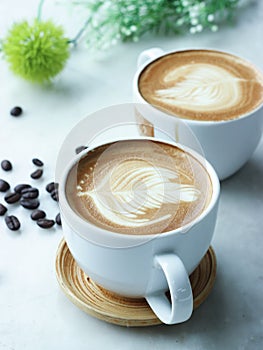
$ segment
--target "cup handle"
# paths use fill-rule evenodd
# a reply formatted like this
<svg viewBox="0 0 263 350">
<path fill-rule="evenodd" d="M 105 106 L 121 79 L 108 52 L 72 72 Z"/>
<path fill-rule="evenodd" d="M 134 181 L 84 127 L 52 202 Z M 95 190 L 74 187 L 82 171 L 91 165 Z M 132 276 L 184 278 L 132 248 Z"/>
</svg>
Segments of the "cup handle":
<svg viewBox="0 0 263 350">
<path fill-rule="evenodd" d="M 148 303 L 156 315 L 163 323 L 170 324 L 174 324 L 183 322 L 189 319 L 193 310 L 193 299 L 192 290 L 188 274 L 180 258 L 174 254 L 155 255 L 154 263 L 156 269 L 162 269 L 167 281 L 171 297 L 171 303 L 168 299 L 164 291 L 160 292 L 156 292 L 145 297 Z"/>
<path fill-rule="evenodd" d="M 160 48 L 153 48 L 146 50 L 140 53 L 140 54 L 137 60 L 137 68 L 139 68 L 145 63 L 148 61 L 158 57 L 164 54 L 164 50 L 163 50 Z"/>
</svg>

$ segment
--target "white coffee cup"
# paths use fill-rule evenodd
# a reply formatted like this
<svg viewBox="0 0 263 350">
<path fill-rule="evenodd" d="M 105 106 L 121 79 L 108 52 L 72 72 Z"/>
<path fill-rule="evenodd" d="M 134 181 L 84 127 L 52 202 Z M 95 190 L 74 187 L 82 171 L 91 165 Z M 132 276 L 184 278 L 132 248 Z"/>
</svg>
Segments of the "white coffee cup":
<svg viewBox="0 0 263 350">
<path fill-rule="evenodd" d="M 159 319 L 166 324 L 175 324 L 189 319 L 193 310 L 193 299 L 189 276 L 198 265 L 210 246 L 216 221 L 220 189 L 218 177 L 212 166 L 201 156 L 196 152 L 186 147 L 170 142 L 165 143 L 176 146 L 189 153 L 205 165 L 211 181 L 212 187 L 211 200 L 200 216 L 187 225 L 171 231 L 160 234 L 148 235 L 133 235 L 117 233 L 105 230 L 86 221 L 70 207 L 66 194 L 66 183 L 69 172 L 84 154 L 89 154 L 98 144 L 83 151 L 68 163 L 61 176 L 59 187 L 59 202 L 63 225 L 63 233 L 68 246 L 73 256 L 78 264 L 92 280 L 109 291 L 125 296 L 137 298 L 145 297 L 150 306 Z M 146 140 L 163 143 L 163 140 L 147 137 L 133 138 L 134 139 Z M 168 300 L 165 293 L 168 289 L 171 296 L 171 304 Z"/>
<path fill-rule="evenodd" d="M 196 136 L 202 147 L 202 151 L 207 160 L 212 164 L 216 171 L 220 180 L 226 179 L 240 169 L 249 159 L 259 143 L 262 134 L 263 126 L 263 113 L 262 104 L 256 109 L 235 119 L 218 121 L 202 121 L 176 118 L 168 113 L 156 108 L 148 103 L 139 92 L 138 84 L 140 75 L 144 68 L 156 59 L 176 51 L 166 52 L 159 48 L 152 48 L 141 53 L 138 58 L 138 68 L 133 81 L 133 88 L 134 102 L 139 103 L 141 107 L 139 106 L 138 113 L 141 118 L 141 125 L 145 124 L 144 135 L 149 136 L 159 137 L 159 129 L 164 132 L 177 142 L 184 144 L 195 149 L 192 145 L 188 143 L 188 139 L 185 138 L 183 124 L 179 124 L 180 120 L 189 126 Z"/>
</svg>

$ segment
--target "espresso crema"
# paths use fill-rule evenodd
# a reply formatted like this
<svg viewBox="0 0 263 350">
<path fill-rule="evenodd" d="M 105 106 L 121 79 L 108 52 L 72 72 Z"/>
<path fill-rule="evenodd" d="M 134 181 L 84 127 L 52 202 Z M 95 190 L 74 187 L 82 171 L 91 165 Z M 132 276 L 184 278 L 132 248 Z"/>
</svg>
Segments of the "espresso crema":
<svg viewBox="0 0 263 350">
<path fill-rule="evenodd" d="M 101 228 L 111 231 L 126 234 L 155 234 L 170 231 L 188 224 L 200 215 L 207 206 L 211 198 L 212 190 L 211 181 L 204 165 L 188 153 L 174 146 L 156 141 L 140 140 L 132 140 L 130 141 L 120 141 L 95 148 L 82 157 L 78 163 L 70 171 L 66 185 L 66 194 L 70 205 L 74 211 L 84 219 Z"/>
<path fill-rule="evenodd" d="M 233 55 L 221 52 L 209 50 L 188 50 L 168 54 L 152 62 L 144 69 L 140 75 L 138 84 L 140 93 L 146 101 L 156 107 L 181 118 L 209 121 L 217 121 L 234 119 L 244 115 L 254 110 L 263 103 L 263 75 L 250 63 L 240 58 Z"/>
</svg>

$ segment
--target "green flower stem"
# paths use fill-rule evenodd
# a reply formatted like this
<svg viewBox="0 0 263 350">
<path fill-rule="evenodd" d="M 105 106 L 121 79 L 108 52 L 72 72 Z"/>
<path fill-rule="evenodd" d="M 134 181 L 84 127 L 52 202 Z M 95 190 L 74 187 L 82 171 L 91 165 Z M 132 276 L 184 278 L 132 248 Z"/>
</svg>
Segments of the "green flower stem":
<svg viewBox="0 0 263 350">
<path fill-rule="evenodd" d="M 40 2 L 38 6 L 37 20 L 40 21 L 41 19 L 43 5 L 45 0 L 40 0 Z"/>
<path fill-rule="evenodd" d="M 67 42 L 70 44 L 74 44 L 72 45 L 76 46 L 79 40 L 85 31 L 89 24 L 91 20 L 91 17 L 89 17 L 86 21 L 82 27 L 73 39 L 71 39 Z"/>
</svg>

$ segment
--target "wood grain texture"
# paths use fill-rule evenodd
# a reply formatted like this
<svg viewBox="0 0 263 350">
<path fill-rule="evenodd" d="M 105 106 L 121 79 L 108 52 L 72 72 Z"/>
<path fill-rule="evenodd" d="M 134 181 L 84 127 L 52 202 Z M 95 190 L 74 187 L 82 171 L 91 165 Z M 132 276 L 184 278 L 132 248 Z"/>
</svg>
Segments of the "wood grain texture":
<svg viewBox="0 0 263 350">
<path fill-rule="evenodd" d="M 83 311 L 92 316 L 110 323 L 122 326 L 133 327 L 150 326 L 157 325 L 162 323 L 151 310 L 145 299 L 137 299 L 124 297 L 110 292 L 97 285 L 80 269 L 71 254 L 66 243 L 63 239 L 58 248 L 56 259 L 56 271 L 57 279 L 61 288 L 67 297 L 77 306 Z M 216 273 L 216 256 L 211 246 L 208 251 L 198 266 L 190 277 L 193 292 L 194 302 L 194 310 L 208 297 L 214 284 Z"/>
</svg>

